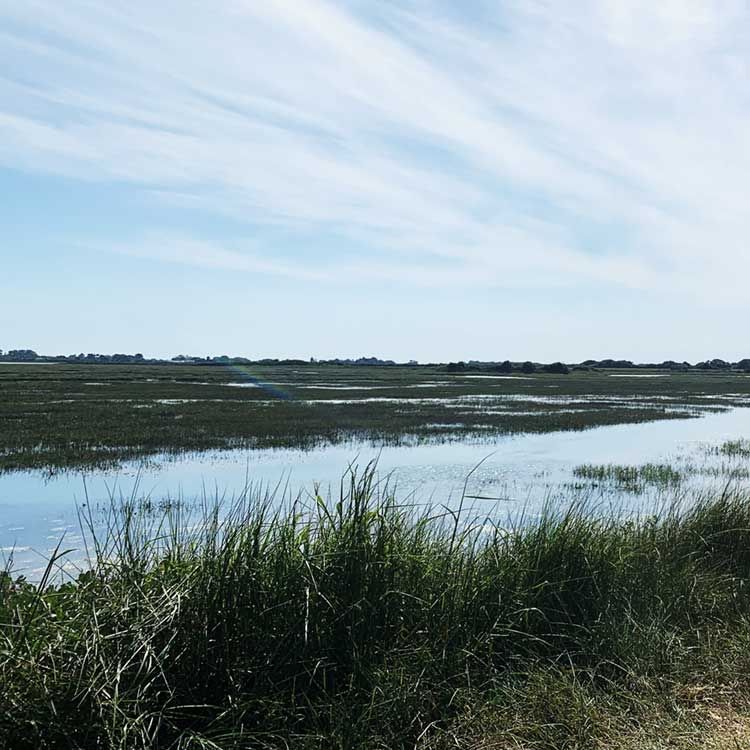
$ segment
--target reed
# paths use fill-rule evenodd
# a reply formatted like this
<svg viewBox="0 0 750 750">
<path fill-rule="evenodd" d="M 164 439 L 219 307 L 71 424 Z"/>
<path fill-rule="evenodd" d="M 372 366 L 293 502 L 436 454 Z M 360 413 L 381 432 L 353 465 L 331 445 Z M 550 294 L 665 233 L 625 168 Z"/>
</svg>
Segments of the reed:
<svg viewBox="0 0 750 750">
<path fill-rule="evenodd" d="M 685 477 L 684 472 L 669 464 L 661 464 L 648 463 L 638 466 L 632 466 L 612 464 L 597 465 L 591 464 L 584 464 L 573 468 L 573 475 L 576 477 L 614 486 L 618 490 L 639 494 L 649 487 L 654 487 L 662 489 L 677 488 L 683 481 Z"/>
<path fill-rule="evenodd" d="M 229 748 L 600 747 L 645 726 L 654 715 L 674 723 L 693 685 L 711 686 L 712 695 L 739 696 L 747 682 L 750 598 L 750 496 L 739 490 L 695 498 L 691 506 L 666 505 L 649 517 L 598 516 L 582 496 L 563 509 L 548 506 L 541 516 L 504 524 L 466 509 L 459 512 L 400 503 L 387 486 L 376 484 L 373 467 L 348 475 L 337 498 L 303 497 L 286 499 L 251 488 L 230 502 L 145 506 L 133 500 L 111 507 L 106 533 L 88 534 L 92 567 L 70 581 L 55 582 L 66 552 L 59 547 L 41 584 L 32 585 L 7 570 L 0 579 L 0 746 L 11 748 Z"/>
<path fill-rule="evenodd" d="M 511 379 L 495 376 L 479 378 L 447 373 L 440 367 L 348 367 L 328 365 L 253 367 L 245 370 L 214 366 L 158 365 L 0 365 L 0 472 L 41 469 L 51 471 L 116 467 L 130 460 L 217 449 L 290 447 L 299 449 L 358 441 L 371 442 L 373 446 L 456 441 L 492 441 L 502 434 L 579 430 L 600 426 L 688 418 L 749 403 L 750 379 L 743 373 L 690 372 L 654 378 L 611 377 L 607 372 L 541 373 Z"/>
</svg>

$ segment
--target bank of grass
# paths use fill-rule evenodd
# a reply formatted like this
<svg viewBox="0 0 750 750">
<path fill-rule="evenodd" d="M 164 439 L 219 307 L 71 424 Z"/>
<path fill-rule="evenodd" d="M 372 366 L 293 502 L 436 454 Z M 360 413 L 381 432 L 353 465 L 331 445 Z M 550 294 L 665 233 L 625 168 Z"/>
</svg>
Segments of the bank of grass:
<svg viewBox="0 0 750 750">
<path fill-rule="evenodd" d="M 25 748 L 587 748 L 734 747 L 747 740 L 746 693 L 750 663 L 750 496 L 740 491 L 696 499 L 690 509 L 664 508 L 650 518 L 594 517 L 582 500 L 508 528 L 469 515 L 402 505 L 367 472 L 347 482 L 335 503 L 316 499 L 278 511 L 274 500 L 249 491 L 223 510 L 206 506 L 197 515 L 176 504 L 155 511 L 130 502 L 111 514 L 108 534 L 92 546 L 93 569 L 72 582 L 52 586 L 57 558 L 40 587 L 4 575 L 0 587 L 0 747 Z"/>
</svg>

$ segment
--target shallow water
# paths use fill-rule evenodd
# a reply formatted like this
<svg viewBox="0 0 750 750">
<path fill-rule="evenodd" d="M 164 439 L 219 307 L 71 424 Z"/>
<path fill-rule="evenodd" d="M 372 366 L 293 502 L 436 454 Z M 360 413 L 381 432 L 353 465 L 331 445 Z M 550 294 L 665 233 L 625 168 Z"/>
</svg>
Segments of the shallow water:
<svg viewBox="0 0 750 750">
<path fill-rule="evenodd" d="M 86 503 L 89 508 L 108 503 L 109 496 L 195 499 L 204 494 L 238 494 L 248 484 L 285 488 L 288 493 L 311 492 L 318 482 L 322 493 L 337 494 L 341 477 L 351 463 L 362 467 L 377 457 L 379 478 L 397 489 L 399 495 L 417 501 L 458 505 L 465 482 L 473 506 L 511 515 L 519 507 L 532 516 L 545 500 L 563 503 L 574 467 L 580 464 L 639 464 L 647 462 L 677 462 L 705 458 L 703 446 L 750 436 L 750 408 L 738 408 L 697 418 L 601 427 L 583 431 L 509 436 L 487 441 L 471 441 L 378 448 L 364 442 L 318 448 L 305 452 L 294 450 L 239 450 L 155 459 L 129 464 L 117 471 L 73 472 L 47 477 L 38 471 L 0 475 L 0 562 L 13 551 L 14 569 L 38 577 L 41 561 L 64 535 L 63 547 L 80 550 L 72 555 L 82 556 L 76 506 Z M 653 494 L 636 498 L 599 488 L 590 490 L 606 502 L 634 506 L 655 500 Z"/>
</svg>

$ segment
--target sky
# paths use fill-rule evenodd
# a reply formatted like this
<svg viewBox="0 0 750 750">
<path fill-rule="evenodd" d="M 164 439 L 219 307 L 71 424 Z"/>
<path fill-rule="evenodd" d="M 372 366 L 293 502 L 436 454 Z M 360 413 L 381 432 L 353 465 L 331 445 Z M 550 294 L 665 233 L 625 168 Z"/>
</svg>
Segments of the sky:
<svg viewBox="0 0 750 750">
<path fill-rule="evenodd" d="M 565 361 L 612 357 L 644 361 L 748 358 L 750 111 L 750 5 L 738 0 L 503 0 L 159 0 L 0 0 L 0 349 L 31 348 L 43 353 L 142 352 L 147 356 L 350 357 L 363 356 L 430 361 L 463 359 Z"/>
</svg>

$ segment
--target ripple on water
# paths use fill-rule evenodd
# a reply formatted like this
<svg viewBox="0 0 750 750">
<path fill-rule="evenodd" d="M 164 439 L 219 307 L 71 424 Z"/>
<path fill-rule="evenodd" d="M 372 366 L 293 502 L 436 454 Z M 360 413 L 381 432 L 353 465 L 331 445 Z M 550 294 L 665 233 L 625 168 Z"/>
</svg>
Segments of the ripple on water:
<svg viewBox="0 0 750 750">
<path fill-rule="evenodd" d="M 62 473 L 50 478 L 36 472 L 0 474 L 0 551 L 6 557 L 13 554 L 15 568 L 37 569 L 40 554 L 48 553 L 51 544 L 65 534 L 64 546 L 79 550 L 70 554 L 76 560 L 82 546 L 76 504 L 96 508 L 105 507 L 109 496 L 191 500 L 206 492 L 240 492 L 248 479 L 257 486 L 276 487 L 280 481 L 289 493 L 311 489 L 317 481 L 323 492 L 337 492 L 341 475 L 353 461 L 361 467 L 378 457 L 380 478 L 388 478 L 402 495 L 418 501 L 457 504 L 467 475 L 475 469 L 469 480 L 469 495 L 503 499 L 500 512 L 507 514 L 522 506 L 531 516 L 550 495 L 563 503 L 574 467 L 581 464 L 638 464 L 712 460 L 705 446 L 750 437 L 750 408 L 734 408 L 698 419 L 672 420 L 601 427 L 583 431 L 501 436 L 490 440 L 469 438 L 442 444 L 419 444 L 383 447 L 356 441 L 307 451 L 278 449 L 217 451 L 181 456 L 156 456 L 147 461 L 128 464 L 118 471 L 87 472 L 85 487 L 81 473 Z M 634 498 L 609 493 L 607 501 L 642 504 L 648 497 Z M 726 482 L 724 477 L 712 476 L 709 464 L 702 481 Z M 464 397 L 456 405 L 472 406 Z M 417 404 L 420 400 L 394 399 Z M 482 508 L 493 507 L 490 500 Z"/>
</svg>

